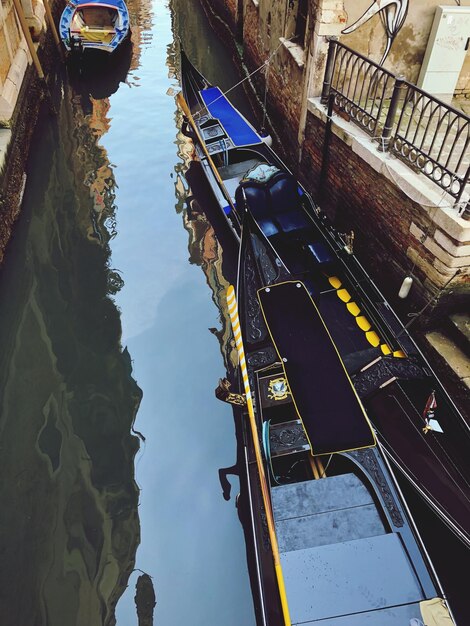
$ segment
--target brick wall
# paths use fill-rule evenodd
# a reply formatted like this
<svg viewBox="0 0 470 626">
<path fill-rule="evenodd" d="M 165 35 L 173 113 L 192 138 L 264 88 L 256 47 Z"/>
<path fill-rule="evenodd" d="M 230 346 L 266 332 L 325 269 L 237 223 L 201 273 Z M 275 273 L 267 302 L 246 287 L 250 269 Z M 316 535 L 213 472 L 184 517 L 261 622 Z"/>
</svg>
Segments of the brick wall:
<svg viewBox="0 0 470 626">
<path fill-rule="evenodd" d="M 238 0 L 210 0 L 209 5 L 210 11 L 220 17 L 229 27 L 232 33 L 236 34 Z M 206 4 L 207 0 L 205 0 Z"/>
<path fill-rule="evenodd" d="M 302 85 L 304 81 L 304 68 L 300 67 L 287 48 L 280 44 L 280 38 L 286 34 L 281 18 L 284 4 L 280 2 L 271 2 L 267 8 L 264 4 L 258 7 L 250 0 L 245 0 L 243 26 L 243 59 L 249 71 L 252 72 L 259 67 L 274 53 L 270 66 L 268 77 L 268 90 L 266 99 L 267 121 L 268 129 L 277 141 L 276 149 L 280 150 L 283 156 L 294 163 L 297 161 L 298 149 L 297 135 L 301 110 Z M 260 100 L 264 100 L 266 81 L 264 72 L 258 72 L 253 78 Z M 286 132 L 278 132 L 281 128 Z"/>
<path fill-rule="evenodd" d="M 380 288 L 391 302 L 409 311 L 411 302 L 403 303 L 397 299 L 397 293 L 404 278 L 412 268 L 415 279 L 411 300 L 419 307 L 434 296 L 455 270 L 450 269 L 449 274 L 440 276 L 437 271 L 429 271 L 435 264 L 435 257 L 417 238 L 416 233 L 420 231 L 432 237 L 436 231 L 432 210 L 428 211 L 416 203 L 395 184 L 378 172 L 353 151 L 347 142 L 334 134 L 331 135 L 328 154 L 328 167 L 322 191 L 320 187 L 325 131 L 325 123 L 309 112 L 307 116 L 306 131 L 299 176 L 303 184 L 321 201 L 321 205 L 341 232 L 355 231 L 354 247 L 356 254 L 368 269 Z M 460 307 L 469 296 L 468 272 L 452 280 L 452 294 L 445 292 L 433 312 L 441 314 Z M 410 249 L 416 252 L 410 256 Z M 383 282 L 384 275 L 388 281 Z"/>
</svg>

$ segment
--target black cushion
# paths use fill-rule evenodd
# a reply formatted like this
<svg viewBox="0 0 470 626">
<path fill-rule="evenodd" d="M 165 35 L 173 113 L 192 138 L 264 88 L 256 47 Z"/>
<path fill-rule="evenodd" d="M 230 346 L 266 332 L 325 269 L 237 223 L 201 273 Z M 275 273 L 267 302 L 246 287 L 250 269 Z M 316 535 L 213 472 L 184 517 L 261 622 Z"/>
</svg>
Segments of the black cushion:
<svg viewBox="0 0 470 626">
<path fill-rule="evenodd" d="M 299 208 L 282 213 L 276 214 L 276 220 L 281 227 L 283 232 L 289 232 L 307 227 L 311 225 L 311 223 L 303 210 Z"/>
<path fill-rule="evenodd" d="M 242 179 L 235 193 L 236 206 L 240 209 L 245 206 L 245 198 L 251 213 L 266 235 L 270 236 L 281 231 L 288 232 L 307 227 L 311 224 L 301 207 L 297 181 L 292 174 L 280 170 L 264 182 L 247 179 Z"/>
</svg>

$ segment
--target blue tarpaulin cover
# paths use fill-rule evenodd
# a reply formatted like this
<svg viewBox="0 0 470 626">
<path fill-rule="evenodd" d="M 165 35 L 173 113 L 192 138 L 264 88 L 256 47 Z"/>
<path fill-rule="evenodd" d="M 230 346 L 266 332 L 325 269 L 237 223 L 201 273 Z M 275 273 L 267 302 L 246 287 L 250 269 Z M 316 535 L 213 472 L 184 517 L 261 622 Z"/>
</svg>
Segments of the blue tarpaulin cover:
<svg viewBox="0 0 470 626">
<path fill-rule="evenodd" d="M 256 144 L 262 141 L 260 137 L 237 110 L 231 104 L 218 87 L 211 87 L 200 92 L 207 109 L 212 116 L 218 119 L 228 135 L 232 140 L 235 146 L 244 146 Z"/>
</svg>

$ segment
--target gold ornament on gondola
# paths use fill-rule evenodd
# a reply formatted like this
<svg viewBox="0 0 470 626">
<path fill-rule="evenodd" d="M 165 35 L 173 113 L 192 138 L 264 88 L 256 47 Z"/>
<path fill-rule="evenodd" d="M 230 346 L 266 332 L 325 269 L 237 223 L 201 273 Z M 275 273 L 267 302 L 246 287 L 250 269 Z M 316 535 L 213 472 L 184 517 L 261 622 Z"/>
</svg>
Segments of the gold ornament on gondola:
<svg viewBox="0 0 470 626">
<path fill-rule="evenodd" d="M 286 399 L 290 393 L 288 387 L 286 378 L 281 377 L 274 379 L 270 380 L 268 388 L 268 399 L 278 401 Z"/>
</svg>

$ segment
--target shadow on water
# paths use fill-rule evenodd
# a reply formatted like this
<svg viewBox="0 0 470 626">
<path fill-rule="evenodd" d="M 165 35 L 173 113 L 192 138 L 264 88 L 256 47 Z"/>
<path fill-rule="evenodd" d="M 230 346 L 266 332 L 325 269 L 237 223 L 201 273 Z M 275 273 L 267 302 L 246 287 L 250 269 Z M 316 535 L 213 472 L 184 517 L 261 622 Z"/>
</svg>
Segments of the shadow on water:
<svg viewBox="0 0 470 626">
<path fill-rule="evenodd" d="M 0 611 L 2 626 L 37 625 L 57 626 L 80 625 L 115 625 L 114 610 L 133 568 L 140 535 L 137 486 L 134 479 L 134 458 L 140 444 L 132 429 L 142 393 L 132 375 L 131 356 L 121 344 L 121 318 L 111 296 L 122 287 L 122 278 L 109 268 L 109 242 L 115 222 L 114 181 L 104 149 L 98 147 L 93 129 L 89 127 L 67 86 L 57 119 L 43 115 L 35 134 L 22 212 L 0 276 L 0 390 L 0 461 L 2 514 L 0 520 Z"/>
<path fill-rule="evenodd" d="M 133 58 L 133 46 L 132 39 L 128 39 L 112 54 L 105 54 L 99 51 L 89 51 L 78 59 L 70 59 L 67 66 L 69 82 L 75 93 L 80 95 L 82 107 L 87 114 L 92 112 L 92 106 L 91 98 L 98 100 L 108 98 L 117 91 L 121 83 L 125 83 Z"/>
</svg>

